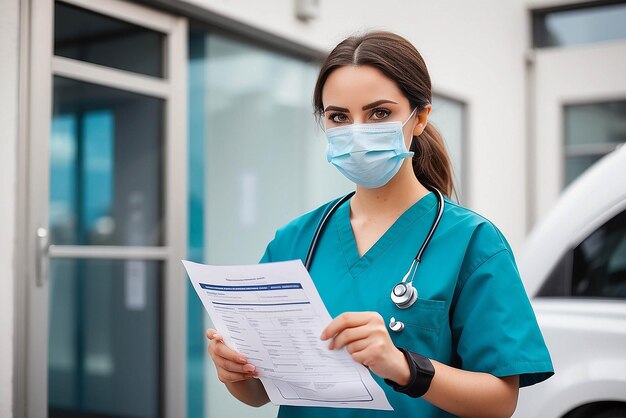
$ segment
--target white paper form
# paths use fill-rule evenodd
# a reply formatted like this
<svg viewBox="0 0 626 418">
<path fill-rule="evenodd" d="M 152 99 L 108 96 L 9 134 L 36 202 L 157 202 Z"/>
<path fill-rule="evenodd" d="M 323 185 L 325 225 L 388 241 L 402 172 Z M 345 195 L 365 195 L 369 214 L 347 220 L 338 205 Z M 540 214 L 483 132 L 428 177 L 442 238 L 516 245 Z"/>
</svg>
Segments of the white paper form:
<svg viewBox="0 0 626 418">
<path fill-rule="evenodd" d="M 260 373 L 260 378 L 272 403 L 279 405 L 312 406 L 393 410 L 384 392 L 364 366 L 354 361 L 346 350 L 328 350 L 328 341 L 320 341 L 321 332 L 332 320 L 321 299 L 307 271 L 300 260 L 240 266 L 212 266 L 183 261 L 194 287 L 215 326 L 223 336 L 227 345 L 245 355 Z"/>
</svg>

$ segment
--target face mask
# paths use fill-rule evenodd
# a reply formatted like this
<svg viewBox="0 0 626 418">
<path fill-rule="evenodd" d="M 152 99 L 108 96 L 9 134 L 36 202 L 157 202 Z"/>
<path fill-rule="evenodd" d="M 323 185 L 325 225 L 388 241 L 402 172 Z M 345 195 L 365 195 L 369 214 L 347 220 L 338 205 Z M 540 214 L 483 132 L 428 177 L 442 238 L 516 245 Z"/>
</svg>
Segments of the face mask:
<svg viewBox="0 0 626 418">
<path fill-rule="evenodd" d="M 417 109 L 414 109 L 408 119 L 403 123 L 399 121 L 348 125 L 331 128 L 326 131 L 328 143 L 327 152 L 327 160 L 332 164 L 346 177 L 353 182 L 365 188 L 377 188 L 386 184 L 399 170 L 405 158 L 413 156 L 413 152 L 408 151 L 404 142 L 403 127 L 414 114 Z"/>
</svg>

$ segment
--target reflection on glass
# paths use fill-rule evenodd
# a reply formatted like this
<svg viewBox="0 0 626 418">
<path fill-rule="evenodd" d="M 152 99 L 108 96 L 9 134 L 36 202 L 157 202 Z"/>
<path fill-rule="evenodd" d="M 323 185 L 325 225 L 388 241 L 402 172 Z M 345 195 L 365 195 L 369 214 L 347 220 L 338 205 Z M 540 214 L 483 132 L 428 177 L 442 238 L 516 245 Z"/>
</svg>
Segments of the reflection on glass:
<svg viewBox="0 0 626 418">
<path fill-rule="evenodd" d="M 326 161 L 326 142 L 323 132 L 316 126 L 312 106 L 312 94 L 318 69 L 314 64 L 223 36 L 191 32 L 189 39 L 189 107 L 190 189 L 189 226 L 190 254 L 211 263 L 253 263 L 258 261 L 276 229 L 298 215 L 350 190 L 353 186 Z M 206 354 L 205 327 L 203 311 L 192 289 L 188 309 L 189 344 L 188 349 L 188 414 L 193 417 L 208 416 L 231 418 L 253 415 L 260 417 L 276 417 L 276 408 L 269 405 L 258 410 L 246 406 L 230 397 L 224 400 L 223 385 L 218 383 L 212 367 L 201 369 Z"/>
<path fill-rule="evenodd" d="M 574 250 L 574 260 L 572 276 L 572 296 L 597 297 L 619 299 L 626 299 L 626 212 L 622 212 L 595 231 Z"/>
<path fill-rule="evenodd" d="M 60 56 L 156 77 L 163 77 L 164 45 L 165 35 L 161 33 L 77 7 L 60 2 L 55 2 L 54 41 L 54 54 Z"/>
<path fill-rule="evenodd" d="M 195 59 L 206 60 L 206 71 L 202 88 L 205 112 L 201 117 L 207 146 L 205 165 L 207 198 L 206 203 L 207 261 L 217 263 L 257 262 L 277 228 L 297 216 L 349 190 L 353 185 L 345 180 L 326 160 L 326 141 L 323 132 L 316 126 L 312 108 L 312 94 L 318 69 L 312 64 L 222 36 L 210 35 L 206 40 L 204 55 Z"/>
<path fill-rule="evenodd" d="M 566 145 L 597 144 L 610 144 L 617 145 L 626 141 L 626 100 L 621 101 L 571 105 L 565 106 L 565 119 Z"/>
<path fill-rule="evenodd" d="M 462 102 L 433 94 L 433 107 L 429 118 L 440 132 L 444 139 L 451 159 L 454 175 L 455 185 L 458 196 L 467 199 L 463 192 L 463 186 L 464 180 L 463 175 L 464 171 L 463 162 L 465 123 L 465 106 Z"/>
<path fill-rule="evenodd" d="M 50 312 L 48 376 L 49 416 L 53 418 L 88 416 L 142 417 L 149 418 L 160 416 L 160 335 L 161 263 L 151 261 L 71 260 L 56 259 L 51 262 L 50 291 Z"/>
<path fill-rule="evenodd" d="M 163 101 L 159 99 L 59 77 L 54 77 L 54 100 L 50 149 L 51 176 L 50 181 L 50 227 L 52 243 L 71 245 L 156 245 L 162 244 L 162 127 Z"/>
<path fill-rule="evenodd" d="M 188 88 L 188 222 L 188 241 L 187 256 L 189 260 L 197 262 L 204 262 L 205 240 L 205 143 L 205 80 L 207 69 L 207 63 L 204 57 L 206 50 L 206 36 L 191 33 L 189 37 Z M 206 343 L 203 337 L 205 311 L 191 284 L 188 280 L 187 290 L 187 418 L 204 418 L 205 380 L 205 351 Z"/>
<path fill-rule="evenodd" d="M 566 156 L 564 185 L 566 186 L 599 159 L 612 151 L 618 146 L 626 141 L 626 101 L 609 102 L 571 105 L 564 106 L 565 156 Z"/>
<path fill-rule="evenodd" d="M 533 20 L 534 42 L 535 47 L 547 47 L 577 45 L 615 40 L 626 39 L 626 4 L 612 4 L 549 12 L 535 12 Z"/>
<path fill-rule="evenodd" d="M 565 163 L 565 179 L 564 177 L 565 186 L 569 185 L 572 182 L 600 159 L 602 158 L 602 155 L 597 155 L 593 156 L 583 156 L 567 157 Z"/>
</svg>

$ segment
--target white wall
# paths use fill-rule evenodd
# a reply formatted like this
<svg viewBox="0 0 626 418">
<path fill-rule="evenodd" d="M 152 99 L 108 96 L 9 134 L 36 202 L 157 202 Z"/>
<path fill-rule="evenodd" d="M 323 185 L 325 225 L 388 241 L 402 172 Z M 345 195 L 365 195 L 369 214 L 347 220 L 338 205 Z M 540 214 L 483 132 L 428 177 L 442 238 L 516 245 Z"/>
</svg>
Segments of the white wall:
<svg viewBox="0 0 626 418">
<path fill-rule="evenodd" d="M 0 5 L 0 83 L 0 125 L 2 129 L 0 136 L 0 360 L 0 416 L 9 418 L 12 414 L 13 390 L 13 356 L 14 326 L 14 275 L 15 225 L 17 137 L 18 42 L 19 0 L 1 0 Z"/>
<path fill-rule="evenodd" d="M 534 121 L 530 137 L 533 142 L 530 160 L 533 176 L 529 179 L 533 193 L 530 204 L 530 219 L 540 222 L 555 205 L 563 189 L 564 181 L 565 156 L 564 106 L 570 104 L 579 104 L 623 100 L 626 96 L 626 40 L 613 40 L 607 42 L 538 49 L 533 54 L 531 94 L 531 116 Z M 526 0 L 528 10 L 564 5 L 563 0 Z"/>
<path fill-rule="evenodd" d="M 556 203 L 561 192 L 564 182 L 565 151 L 564 146 L 564 106 L 570 104 L 578 104 L 624 100 L 626 93 L 626 41 L 621 40 L 600 44 L 582 45 L 574 47 L 539 50 L 535 57 L 534 69 L 535 73 L 534 98 L 536 104 L 533 107 L 535 124 L 533 138 L 536 142 L 534 149 L 533 162 L 535 167 L 534 190 L 534 217 L 540 221 Z"/>
<path fill-rule="evenodd" d="M 468 105 L 468 156 L 467 161 L 469 177 L 466 181 L 469 197 L 463 203 L 494 221 L 503 231 L 515 249 L 521 244 L 526 232 L 526 178 L 524 57 L 527 35 L 525 5 L 520 1 L 483 0 L 476 2 L 448 0 L 433 2 L 400 1 L 387 3 L 346 0 L 342 1 L 320 0 L 320 16 L 308 23 L 298 20 L 294 13 L 295 0 L 187 0 L 215 12 L 255 26 L 283 37 L 325 50 L 329 49 L 348 35 L 360 30 L 385 29 L 400 33 L 413 42 L 423 55 L 429 68 L 435 91 L 465 101 Z"/>
</svg>

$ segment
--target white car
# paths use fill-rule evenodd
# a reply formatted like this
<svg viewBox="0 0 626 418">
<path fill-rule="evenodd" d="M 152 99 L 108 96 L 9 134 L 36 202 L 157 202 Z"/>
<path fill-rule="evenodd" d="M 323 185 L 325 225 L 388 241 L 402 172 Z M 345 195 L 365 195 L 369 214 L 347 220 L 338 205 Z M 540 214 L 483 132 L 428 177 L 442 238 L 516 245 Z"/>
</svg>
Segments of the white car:
<svg viewBox="0 0 626 418">
<path fill-rule="evenodd" d="M 567 188 L 553 210 L 531 233 L 518 257 L 519 268 L 553 361 L 556 374 L 543 383 L 521 390 L 515 418 L 609 418 L 626 417 L 626 146 L 622 146 L 598 162 Z"/>
</svg>

